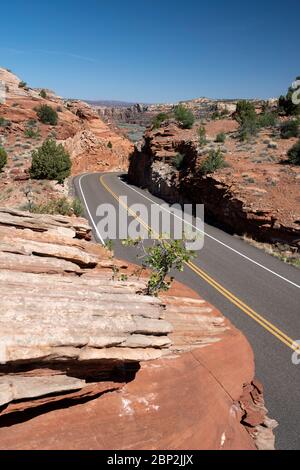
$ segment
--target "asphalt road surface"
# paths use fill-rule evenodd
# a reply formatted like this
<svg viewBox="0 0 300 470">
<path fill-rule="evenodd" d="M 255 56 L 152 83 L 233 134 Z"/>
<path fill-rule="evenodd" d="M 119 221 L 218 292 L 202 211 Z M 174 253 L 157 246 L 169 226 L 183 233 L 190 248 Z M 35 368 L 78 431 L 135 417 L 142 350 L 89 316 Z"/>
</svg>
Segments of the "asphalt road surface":
<svg viewBox="0 0 300 470">
<path fill-rule="evenodd" d="M 204 248 L 199 251 L 196 259 L 186 267 L 183 273 L 176 273 L 175 277 L 193 289 L 219 309 L 233 324 L 245 334 L 254 350 L 256 367 L 256 376 L 264 384 L 266 405 L 269 411 L 269 416 L 276 419 L 280 424 L 276 431 L 276 449 L 300 449 L 300 355 L 294 355 L 299 364 L 293 364 L 292 357 L 295 347 L 294 341 L 300 340 L 300 270 L 281 261 L 248 244 L 239 238 L 231 235 L 211 225 L 205 224 Z M 97 225 L 101 217 L 96 215 L 97 208 L 100 204 L 107 203 L 113 204 L 118 215 L 124 218 L 132 204 L 141 203 L 150 208 L 152 203 L 161 204 L 165 202 L 140 188 L 126 184 L 116 173 L 96 174 L 84 174 L 74 180 L 75 189 L 85 208 L 86 215 L 93 228 L 94 237 L 99 243 L 103 243 L 104 234 L 99 232 Z M 117 239 L 113 244 L 116 257 L 135 263 L 139 262 L 135 248 L 123 246 Z M 118 196 L 127 196 L 127 202 L 119 205 Z M 130 212 L 129 222 L 134 220 L 134 213 Z"/>
</svg>

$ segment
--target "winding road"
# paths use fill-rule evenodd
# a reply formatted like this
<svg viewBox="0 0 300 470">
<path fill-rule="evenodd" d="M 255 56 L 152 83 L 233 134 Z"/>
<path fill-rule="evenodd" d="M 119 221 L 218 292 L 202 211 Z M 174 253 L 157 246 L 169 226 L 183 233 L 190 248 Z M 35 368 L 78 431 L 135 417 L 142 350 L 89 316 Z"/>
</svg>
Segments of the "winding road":
<svg viewBox="0 0 300 470">
<path fill-rule="evenodd" d="M 205 233 L 204 246 L 194 261 L 187 264 L 183 273 L 176 273 L 175 277 L 193 289 L 214 305 L 238 328 L 246 335 L 254 351 L 256 366 L 256 376 L 262 381 L 265 391 L 265 398 L 270 417 L 274 418 L 280 423 L 276 431 L 276 449 L 300 449 L 300 356 L 295 353 L 295 341 L 300 340 L 300 270 L 288 265 L 235 237 L 213 226 L 205 224 Z M 93 173 L 79 176 L 74 179 L 75 191 L 84 204 L 86 215 L 92 226 L 95 239 L 103 244 L 103 237 L 96 226 L 100 218 L 96 214 L 98 204 L 110 203 L 117 209 L 117 213 L 125 214 L 129 211 L 129 222 L 135 218 L 146 226 L 146 222 L 141 220 L 130 208 L 134 203 L 141 203 L 150 208 L 151 204 L 163 204 L 162 200 L 137 187 L 129 185 L 121 179 L 119 174 L 111 173 L 99 174 Z M 123 246 L 117 239 L 114 243 L 114 250 L 116 257 L 138 264 L 135 248 Z M 119 201 L 119 196 L 127 196 L 127 204 Z M 292 354 L 298 361 L 298 366 L 292 362 Z"/>
</svg>

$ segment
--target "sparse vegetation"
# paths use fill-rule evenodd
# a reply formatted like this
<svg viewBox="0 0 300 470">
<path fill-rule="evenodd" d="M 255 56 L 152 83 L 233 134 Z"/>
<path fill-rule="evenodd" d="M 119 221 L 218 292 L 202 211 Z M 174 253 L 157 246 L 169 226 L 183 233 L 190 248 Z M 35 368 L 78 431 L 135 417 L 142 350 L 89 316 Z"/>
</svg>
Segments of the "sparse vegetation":
<svg viewBox="0 0 300 470">
<path fill-rule="evenodd" d="M 40 96 L 44 99 L 48 98 L 47 97 L 47 94 L 45 90 L 43 88 L 40 92 Z"/>
<path fill-rule="evenodd" d="M 218 133 L 216 137 L 215 142 L 220 143 L 224 143 L 226 139 L 226 134 L 223 132 L 219 133 Z"/>
<path fill-rule="evenodd" d="M 294 137 L 298 137 L 299 135 L 299 122 L 296 120 L 290 120 L 281 124 L 280 129 L 280 135 L 282 139 L 288 139 Z"/>
<path fill-rule="evenodd" d="M 206 135 L 206 131 L 204 126 L 201 126 L 198 130 L 198 138 L 199 144 L 200 146 L 204 146 L 207 142 Z"/>
<path fill-rule="evenodd" d="M 185 155 L 178 153 L 177 154 L 174 158 L 172 162 L 173 166 L 179 171 L 183 168 L 183 163 L 185 156 Z"/>
<path fill-rule="evenodd" d="M 4 148 L 0 146 L 0 173 L 6 164 L 7 162 L 7 154 Z"/>
<path fill-rule="evenodd" d="M 183 105 L 181 104 L 180 104 L 175 107 L 174 114 L 176 119 L 184 129 L 190 129 L 192 128 L 195 121 L 195 118 L 191 110 L 190 110 Z"/>
<path fill-rule="evenodd" d="M 152 122 L 152 126 L 154 129 L 158 129 L 164 121 L 166 121 L 169 117 L 170 116 L 166 113 L 159 113 L 153 118 Z"/>
<path fill-rule="evenodd" d="M 28 127 L 24 130 L 24 133 L 25 137 L 32 139 L 36 139 L 40 138 L 40 132 L 38 128 Z"/>
<path fill-rule="evenodd" d="M 51 140 L 46 140 L 39 149 L 32 151 L 32 164 L 30 170 L 31 177 L 35 179 L 40 179 L 57 180 L 59 183 L 63 183 L 64 179 L 70 175 L 71 165 L 71 160 L 69 155 L 61 144 L 57 145 L 55 141 Z"/>
<path fill-rule="evenodd" d="M 170 287 L 174 279 L 173 277 L 167 278 L 172 270 L 183 271 L 185 263 L 191 260 L 195 255 L 195 253 L 186 249 L 184 240 L 168 240 L 162 237 L 155 240 L 152 246 L 148 247 L 145 247 L 142 240 L 136 240 L 128 239 L 123 242 L 124 245 L 132 246 L 136 246 L 140 248 L 142 252 L 142 266 L 151 270 L 151 274 L 147 286 L 147 294 L 157 296 L 160 292 L 167 291 Z"/>
<path fill-rule="evenodd" d="M 44 124 L 55 125 L 57 124 L 58 118 L 57 112 L 51 107 L 47 105 L 42 105 L 36 108 L 36 110 L 38 119 Z"/>
<path fill-rule="evenodd" d="M 281 95 L 279 98 L 278 106 L 278 110 L 280 114 L 288 116 L 299 115 L 300 113 L 300 104 L 297 104 L 293 103 L 292 99 L 293 93 L 296 91 L 291 87 L 289 87 L 288 91 L 286 95 L 286 96 Z M 296 79 L 296 80 L 300 80 L 300 79 L 299 75 Z"/>
<path fill-rule="evenodd" d="M 262 128 L 269 127 L 274 127 L 277 123 L 277 117 L 275 113 L 266 111 L 257 116 L 257 121 L 258 127 Z"/>
<path fill-rule="evenodd" d="M 113 145 L 111 141 L 109 141 L 107 145 L 108 148 L 111 149 L 113 148 Z"/>
<path fill-rule="evenodd" d="M 27 83 L 24 81 L 20 81 L 18 85 L 19 88 L 26 88 L 27 87 Z"/>
<path fill-rule="evenodd" d="M 217 170 L 224 167 L 225 165 L 224 157 L 220 149 L 216 149 L 216 150 L 212 149 L 209 153 L 208 157 L 204 160 L 201 166 L 201 173 L 205 175 L 209 173 L 212 173 Z"/>
<path fill-rule="evenodd" d="M 60 198 L 52 200 L 46 203 L 38 204 L 32 204 L 30 208 L 30 212 L 34 213 L 45 214 L 51 214 L 53 215 L 58 214 L 68 216 L 76 215 L 77 216 L 82 216 L 83 212 L 83 208 L 80 201 L 78 199 L 74 199 L 70 201 L 65 197 Z"/>
<path fill-rule="evenodd" d="M 288 159 L 289 163 L 296 165 L 300 165 L 300 138 L 297 143 L 288 151 Z"/>
<path fill-rule="evenodd" d="M 239 137 L 241 141 L 249 140 L 252 136 L 256 135 L 258 127 L 257 117 L 254 104 L 246 100 L 242 100 L 237 103 L 237 107 L 235 115 L 235 118 L 240 125 L 239 133 Z"/>
<path fill-rule="evenodd" d="M 10 126 L 11 124 L 11 122 L 3 117 L 0 117 L 0 127 L 6 128 Z"/>
</svg>

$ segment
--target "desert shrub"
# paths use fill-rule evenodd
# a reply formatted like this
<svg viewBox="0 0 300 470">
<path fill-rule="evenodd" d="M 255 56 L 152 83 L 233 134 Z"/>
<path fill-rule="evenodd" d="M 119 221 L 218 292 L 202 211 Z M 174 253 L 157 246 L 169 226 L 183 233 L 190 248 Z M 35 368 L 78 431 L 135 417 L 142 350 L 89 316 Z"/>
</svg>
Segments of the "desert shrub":
<svg viewBox="0 0 300 470">
<path fill-rule="evenodd" d="M 291 121 L 287 121 L 281 124 L 280 129 L 280 134 L 281 138 L 286 139 L 288 139 L 294 137 L 298 137 L 299 135 L 299 123 L 295 120 L 289 120 Z"/>
<path fill-rule="evenodd" d="M 129 246 L 137 246 L 143 254 L 142 255 L 142 267 L 150 270 L 151 274 L 147 286 L 147 294 L 157 296 L 162 291 L 167 291 L 170 287 L 174 279 L 172 276 L 169 280 L 168 277 L 172 271 L 175 270 L 182 272 L 184 268 L 184 264 L 188 262 L 195 257 L 195 253 L 187 249 L 185 245 L 185 240 L 167 240 L 163 237 L 156 239 L 151 246 L 144 247 L 143 240 L 134 240 L 130 239 L 123 241 L 123 244 Z"/>
<path fill-rule="evenodd" d="M 61 113 L 62 111 L 63 113 L 63 110 L 61 106 L 57 106 L 56 111 Z"/>
<path fill-rule="evenodd" d="M 3 167 L 6 165 L 7 161 L 7 154 L 4 148 L 0 147 L 0 171 L 2 171 Z"/>
<path fill-rule="evenodd" d="M 41 214 L 49 214 L 53 215 L 58 214 L 68 216 L 75 214 L 77 216 L 81 216 L 83 212 L 82 205 L 78 199 L 74 199 L 70 201 L 65 197 L 60 198 L 52 200 L 46 203 L 40 204 L 33 204 L 30 208 L 30 212 Z"/>
<path fill-rule="evenodd" d="M 113 148 L 113 145 L 111 141 L 109 141 L 107 145 L 108 148 L 111 149 Z"/>
<path fill-rule="evenodd" d="M 300 104 L 297 104 L 293 103 L 292 98 L 293 94 L 295 90 L 293 87 L 289 87 L 286 96 L 281 95 L 279 98 L 278 105 L 278 109 L 279 113 L 287 116 L 298 115 L 300 114 Z M 296 80 L 300 80 L 300 77 L 296 77 Z"/>
<path fill-rule="evenodd" d="M 47 94 L 45 90 L 43 88 L 40 92 L 40 96 L 45 99 L 47 98 Z"/>
<path fill-rule="evenodd" d="M 220 149 L 215 150 L 213 148 L 209 153 L 208 157 L 204 160 L 201 166 L 201 173 L 205 175 L 205 174 L 212 173 L 218 169 L 223 168 L 225 165 L 224 157 Z"/>
<path fill-rule="evenodd" d="M 249 120 L 254 121 L 256 120 L 256 113 L 254 104 L 249 101 L 245 100 L 240 100 L 237 104 L 235 115 L 235 118 L 240 125 L 247 121 L 248 122 Z"/>
<path fill-rule="evenodd" d="M 154 129 L 158 129 L 164 121 L 166 121 L 169 117 L 170 116 L 166 113 L 159 113 L 153 118 L 152 122 L 152 126 Z"/>
<path fill-rule="evenodd" d="M 25 137 L 32 139 L 38 139 L 40 136 L 40 132 L 38 128 L 29 127 L 25 129 L 24 132 Z"/>
<path fill-rule="evenodd" d="M 264 128 L 265 127 L 272 127 L 276 125 L 277 123 L 277 117 L 275 113 L 270 112 L 266 111 L 257 116 L 257 121 L 258 127 Z"/>
<path fill-rule="evenodd" d="M 207 141 L 206 138 L 206 131 L 204 126 L 201 126 L 198 130 L 198 137 L 199 145 L 201 146 L 205 145 Z"/>
<path fill-rule="evenodd" d="M 10 126 L 11 124 L 11 122 L 3 117 L 0 117 L 0 127 L 6 128 Z"/>
<path fill-rule="evenodd" d="M 62 144 L 57 145 L 55 141 L 51 140 L 46 140 L 39 149 L 32 151 L 32 162 L 30 172 L 31 177 L 35 179 L 41 179 L 56 180 L 61 183 L 70 175 L 71 166 L 71 162 L 69 154 L 65 150 Z"/>
<path fill-rule="evenodd" d="M 223 132 L 219 133 L 218 133 L 216 137 L 215 141 L 219 143 L 224 143 L 226 139 L 226 134 Z"/>
<path fill-rule="evenodd" d="M 56 125 L 58 120 L 58 116 L 56 111 L 51 107 L 47 105 L 42 105 L 38 107 L 37 106 L 36 110 L 38 118 L 41 122 L 45 124 Z"/>
<path fill-rule="evenodd" d="M 181 125 L 184 129 L 191 129 L 195 121 L 195 118 L 191 110 L 190 110 L 183 105 L 181 104 L 180 104 L 175 107 L 174 114 L 176 119 Z"/>
<path fill-rule="evenodd" d="M 300 140 L 298 140 L 298 141 L 288 152 L 288 159 L 289 163 L 291 163 L 295 165 L 300 165 Z"/>
<path fill-rule="evenodd" d="M 178 153 L 177 153 L 172 162 L 173 165 L 178 171 L 182 169 L 183 165 L 183 160 L 184 162 L 185 155 Z"/>
<path fill-rule="evenodd" d="M 18 85 L 19 88 L 26 88 L 27 87 L 27 83 L 24 81 L 20 81 Z"/>
</svg>

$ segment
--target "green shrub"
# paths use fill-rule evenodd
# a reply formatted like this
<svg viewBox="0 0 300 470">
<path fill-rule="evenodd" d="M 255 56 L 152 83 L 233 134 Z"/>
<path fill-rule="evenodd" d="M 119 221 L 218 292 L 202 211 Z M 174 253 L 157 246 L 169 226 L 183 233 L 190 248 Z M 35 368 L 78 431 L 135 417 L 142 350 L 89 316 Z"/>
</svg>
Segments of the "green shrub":
<svg viewBox="0 0 300 470">
<path fill-rule="evenodd" d="M 48 98 L 47 97 L 47 94 L 45 90 L 43 88 L 40 92 L 40 96 L 44 99 Z"/>
<path fill-rule="evenodd" d="M 183 105 L 181 104 L 180 104 L 175 107 L 174 114 L 176 119 L 181 125 L 184 129 L 190 129 L 192 128 L 195 121 L 195 118 L 191 110 L 190 110 Z"/>
<path fill-rule="evenodd" d="M 52 125 L 56 125 L 58 120 L 58 116 L 56 111 L 51 107 L 47 105 L 42 105 L 35 109 L 36 110 L 38 118 L 42 123 Z"/>
<path fill-rule="evenodd" d="M 63 197 L 58 199 L 52 200 L 46 203 L 40 204 L 33 204 L 30 208 L 30 212 L 34 213 L 43 214 L 49 214 L 53 215 L 58 214 L 68 216 L 75 214 L 77 216 L 81 216 L 83 212 L 83 208 L 79 200 L 77 199 L 70 201 L 65 197 Z"/>
<path fill-rule="evenodd" d="M 224 143 L 226 139 L 226 134 L 223 132 L 219 133 L 218 133 L 216 137 L 215 141 L 219 143 Z"/>
<path fill-rule="evenodd" d="M 286 96 L 281 95 L 279 98 L 278 105 L 278 109 L 279 113 L 287 116 L 298 115 L 300 114 L 300 104 L 297 104 L 293 103 L 292 98 L 293 94 L 296 90 L 291 87 L 289 87 Z M 300 80 L 300 77 L 296 77 L 296 80 Z"/>
<path fill-rule="evenodd" d="M 154 129 L 158 129 L 164 121 L 166 121 L 169 117 L 170 116 L 166 113 L 159 113 L 153 118 L 152 122 L 152 126 Z"/>
<path fill-rule="evenodd" d="M 107 145 L 108 148 L 111 149 L 113 148 L 113 145 L 111 141 L 109 141 Z"/>
<path fill-rule="evenodd" d="M 26 88 L 27 87 L 27 83 L 24 81 L 20 81 L 18 85 L 19 88 Z"/>
<path fill-rule="evenodd" d="M 239 138 L 242 141 L 246 141 L 257 134 L 258 128 L 257 121 L 250 118 L 251 119 L 247 119 L 241 124 L 238 132 Z"/>
<path fill-rule="evenodd" d="M 258 127 L 263 128 L 267 127 L 271 127 L 276 126 L 277 122 L 277 117 L 275 113 L 270 112 L 266 111 L 258 115 L 257 120 Z"/>
<path fill-rule="evenodd" d="M 174 158 L 172 162 L 173 166 L 179 171 L 183 168 L 183 161 L 185 157 L 185 155 L 178 153 L 177 154 Z"/>
<path fill-rule="evenodd" d="M 3 149 L 5 148 L 0 147 L 0 171 L 2 171 L 3 167 L 6 165 L 7 161 L 7 154 L 5 150 Z"/>
<path fill-rule="evenodd" d="M 249 120 L 254 121 L 256 120 L 256 114 L 255 107 L 253 103 L 246 100 L 240 100 L 237 104 L 235 115 L 235 118 L 241 126 L 244 122 L 248 122 Z"/>
<path fill-rule="evenodd" d="M 0 127 L 2 127 L 6 128 L 10 126 L 11 124 L 11 122 L 3 117 L 0 117 Z"/>
<path fill-rule="evenodd" d="M 63 110 L 61 106 L 57 106 L 56 111 L 59 112 L 63 112 Z"/>
<path fill-rule="evenodd" d="M 202 146 L 206 144 L 207 142 L 206 135 L 206 131 L 204 126 L 201 126 L 198 130 L 198 137 L 199 145 Z"/>
<path fill-rule="evenodd" d="M 25 137 L 29 138 L 36 139 L 40 138 L 40 132 L 38 128 L 35 128 L 29 127 L 25 129 L 24 132 Z"/>
<path fill-rule="evenodd" d="M 209 153 L 208 157 L 204 160 L 201 166 L 201 173 L 205 175 L 205 174 L 212 173 L 218 169 L 223 168 L 225 165 L 224 157 L 220 149 L 215 150 L 213 148 Z"/>
<path fill-rule="evenodd" d="M 300 140 L 298 140 L 298 141 L 288 152 L 288 159 L 289 163 L 291 163 L 295 165 L 300 165 Z"/>
<path fill-rule="evenodd" d="M 39 149 L 32 152 L 32 164 L 30 170 L 31 177 L 35 179 L 41 179 L 56 180 L 61 183 L 70 175 L 71 166 L 71 162 L 69 154 L 65 150 L 62 144 L 57 145 L 55 141 L 51 140 L 46 140 Z"/>
<path fill-rule="evenodd" d="M 291 121 L 287 121 L 281 124 L 280 129 L 280 134 L 281 138 L 286 139 L 288 139 L 294 137 L 298 137 L 299 135 L 299 123 L 295 120 L 289 120 Z"/>
</svg>

